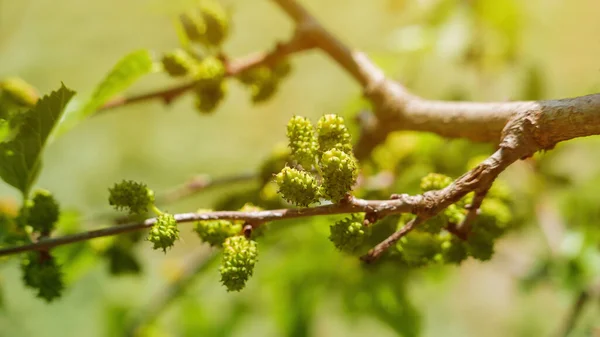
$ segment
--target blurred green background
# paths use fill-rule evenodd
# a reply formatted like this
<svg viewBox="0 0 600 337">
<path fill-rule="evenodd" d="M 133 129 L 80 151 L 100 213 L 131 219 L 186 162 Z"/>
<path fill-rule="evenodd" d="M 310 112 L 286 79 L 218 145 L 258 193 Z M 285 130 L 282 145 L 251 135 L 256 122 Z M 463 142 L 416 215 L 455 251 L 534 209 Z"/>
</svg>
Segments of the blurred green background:
<svg viewBox="0 0 600 337">
<path fill-rule="evenodd" d="M 516 164 L 502 176 L 516 191 L 525 227 L 500 241 L 496 256 L 488 263 L 469 261 L 458 267 L 429 267 L 416 271 L 384 268 L 375 272 L 363 271 L 356 259 L 337 253 L 328 241 L 328 219 L 291 223 L 264 239 L 255 276 L 242 293 L 225 293 L 214 262 L 199 273 L 183 294 L 140 331 L 140 336 L 365 336 L 425 335 L 429 336 L 551 336 L 559 331 L 583 282 L 590 285 L 599 280 L 598 242 L 587 240 L 599 223 L 597 187 L 600 176 L 599 139 L 595 137 L 563 143 L 555 150 L 537 157 L 539 169 L 534 176 L 526 163 Z M 500 100 L 559 98 L 600 92 L 600 2 L 593 0 L 372 0 L 302 0 L 330 30 L 354 48 L 367 52 L 392 76 L 423 97 L 435 99 Z M 325 113 L 350 113 L 361 89 L 331 60 L 321 53 L 312 51 L 293 57 L 293 73 L 282 85 L 275 99 L 253 107 L 244 88 L 232 82 L 226 102 L 211 117 L 195 113 L 190 96 L 167 107 L 155 101 L 116 109 L 85 121 L 50 145 L 44 155 L 44 167 L 37 185 L 53 192 L 64 208 L 82 215 L 74 226 L 81 230 L 110 225 L 110 220 L 98 220 L 97 214 L 112 213 L 107 203 L 107 188 L 123 178 L 144 181 L 156 191 L 165 191 L 200 173 L 218 177 L 256 170 L 277 143 L 285 141 L 285 124 L 295 113 L 315 119 Z M 141 47 L 156 51 L 156 55 L 179 46 L 173 23 L 174 15 L 194 5 L 195 1 L 137 0 L 121 1 L 31 0 L 0 0 L 0 78 L 18 75 L 45 93 L 58 88 L 61 81 L 78 92 L 76 99 L 83 100 L 121 56 Z M 192 225 L 182 225 L 183 239 L 166 255 L 142 243 L 135 248 L 142 260 L 142 275 L 110 277 L 104 260 L 90 252 L 67 269 L 68 288 L 62 300 L 46 305 L 21 283 L 17 258 L 0 264 L 2 295 L 0 336 L 119 336 L 142 316 L 175 277 L 211 252 L 191 232 Z M 232 57 L 270 48 L 275 41 L 288 38 L 293 27 L 288 19 L 269 1 L 223 1 L 232 15 L 233 32 L 224 49 Z M 577 268 L 524 290 L 523 280 L 543 257 L 552 256 L 551 251 L 585 250 L 582 246 L 592 248 L 583 258 L 584 272 Z M 167 207 L 173 213 L 212 207 L 220 196 L 253 187 L 251 182 L 211 190 Z M 585 310 L 572 336 L 587 336 L 600 327 L 600 312 L 597 300 Z M 152 74 L 127 91 L 138 93 L 174 83 L 163 74 Z M 0 184 L 0 196 L 18 200 L 17 191 Z M 585 273 L 586 278 L 575 286 L 564 280 Z M 558 221 L 564 228 L 548 238 L 548 229 Z M 572 213 L 580 214 L 580 223 L 571 223 Z M 69 256 L 68 248 L 59 248 L 61 256 Z M 584 195 L 577 203 L 568 198 Z M 102 239 L 90 244 L 102 247 Z M 456 157 L 457 166 L 466 158 Z"/>
</svg>

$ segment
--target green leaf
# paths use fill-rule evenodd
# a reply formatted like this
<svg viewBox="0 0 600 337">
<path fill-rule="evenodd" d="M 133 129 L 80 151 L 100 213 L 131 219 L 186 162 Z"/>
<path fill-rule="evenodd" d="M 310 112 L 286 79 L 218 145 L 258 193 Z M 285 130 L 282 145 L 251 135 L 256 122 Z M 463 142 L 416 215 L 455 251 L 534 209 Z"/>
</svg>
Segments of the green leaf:
<svg viewBox="0 0 600 337">
<path fill-rule="evenodd" d="M 96 88 L 92 95 L 82 108 L 75 111 L 65 116 L 65 120 L 61 124 L 57 132 L 57 136 L 61 135 L 70 129 L 76 124 L 86 118 L 92 115 L 108 101 L 112 97 L 128 88 L 141 77 L 156 70 L 150 51 L 146 50 L 138 50 L 127 55 L 118 62 L 100 84 Z"/>
<path fill-rule="evenodd" d="M 49 135 L 54 127 L 60 119 L 65 107 L 70 99 L 74 96 L 75 92 L 69 89 L 62 84 L 60 89 L 45 96 L 37 102 L 35 106 L 23 114 L 18 132 L 10 140 L 0 143 L 0 176 L 4 181 L 20 190 L 25 198 L 28 196 L 30 189 L 38 175 L 41 167 L 41 155 Z"/>
</svg>

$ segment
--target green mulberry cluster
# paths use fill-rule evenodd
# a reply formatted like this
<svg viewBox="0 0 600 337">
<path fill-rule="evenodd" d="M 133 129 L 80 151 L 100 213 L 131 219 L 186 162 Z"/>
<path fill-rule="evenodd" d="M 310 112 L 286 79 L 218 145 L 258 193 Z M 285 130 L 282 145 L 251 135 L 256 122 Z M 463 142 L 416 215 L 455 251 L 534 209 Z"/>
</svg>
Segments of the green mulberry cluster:
<svg viewBox="0 0 600 337">
<path fill-rule="evenodd" d="M 123 180 L 122 182 L 116 183 L 113 187 L 109 189 L 109 204 L 119 210 L 126 210 L 131 214 L 143 214 L 148 212 L 149 207 L 152 207 L 154 203 L 154 193 L 145 184 L 136 182 L 131 180 Z"/>
<path fill-rule="evenodd" d="M 332 114 L 327 114 L 320 118 L 317 125 L 318 141 L 319 150 L 323 152 L 334 149 L 342 151 L 348 154 L 352 153 L 351 137 L 342 117 Z"/>
<path fill-rule="evenodd" d="M 288 122 L 287 129 L 287 137 L 289 141 L 289 147 L 293 156 L 299 164 L 303 166 L 306 169 L 310 169 L 316 162 L 316 158 L 318 147 L 317 140 L 315 136 L 315 131 L 313 126 L 307 118 L 299 116 L 295 116 Z"/>
<path fill-rule="evenodd" d="M 247 239 L 243 236 L 233 236 L 226 239 L 223 245 L 223 255 L 221 267 L 220 266 L 221 281 L 228 291 L 239 291 L 243 289 L 248 279 L 252 276 L 255 264 L 257 261 L 258 253 L 257 242 Z"/>
<path fill-rule="evenodd" d="M 420 187 L 423 192 L 434 190 L 440 190 L 448 186 L 452 183 L 453 179 L 443 174 L 435 173 L 431 173 L 421 179 Z"/>
<path fill-rule="evenodd" d="M 231 221 L 225 220 L 205 220 L 203 221 L 198 221 L 195 226 L 194 230 L 202 241 L 205 242 L 214 247 L 222 247 L 226 239 L 232 236 L 239 234 L 242 230 L 241 225 L 237 224 L 234 225 Z M 199 210 L 198 213 L 208 212 L 211 210 Z"/>
<path fill-rule="evenodd" d="M 251 98 L 253 103 L 260 103 L 265 101 L 272 97 L 276 93 L 282 79 L 289 74 L 291 67 L 288 61 L 283 61 L 271 66 L 261 66 L 252 68 L 242 72 L 237 77 L 238 80 L 249 88 L 251 93 Z"/>
<path fill-rule="evenodd" d="M 358 165 L 357 161 L 352 154 L 347 154 L 347 153 L 337 149 L 333 149 L 325 152 L 322 156 L 320 163 L 320 167 L 323 178 L 323 195 L 334 202 L 338 202 L 344 198 L 351 191 L 357 180 L 358 174 Z"/>
<path fill-rule="evenodd" d="M 352 253 L 356 251 L 370 234 L 370 228 L 363 225 L 363 216 L 355 214 L 350 217 L 348 217 L 337 222 L 330 226 L 330 234 L 329 239 L 335 246 L 338 249 L 345 252 Z"/>
<path fill-rule="evenodd" d="M 412 265 L 424 265 L 426 261 L 458 264 L 469 256 L 482 261 L 488 260 L 493 256 L 495 241 L 509 229 L 512 216 L 510 209 L 507 203 L 507 192 L 501 193 L 494 191 L 496 193 L 489 193 L 482 203 L 479 209 L 479 214 L 471 225 L 466 240 L 461 239 L 449 233 L 444 229 L 451 225 L 456 226 L 461 224 L 468 213 L 466 206 L 472 202 L 473 197 L 472 193 L 467 195 L 455 204 L 451 205 L 442 212 L 419 226 L 413 231 L 399 241 L 398 246 L 402 256 L 406 256 L 405 261 Z M 421 179 L 421 187 L 423 191 L 437 190 L 445 188 L 452 182 L 451 178 L 441 174 L 432 173 Z M 418 258 L 420 262 L 416 263 L 411 249 L 423 244 L 423 255 Z M 403 216 L 401 224 L 405 223 L 410 219 Z M 433 254 L 433 246 L 437 247 L 437 253 Z M 435 245 L 431 242 L 439 243 Z"/>
<path fill-rule="evenodd" d="M 279 192 L 286 201 L 301 206 L 307 206 L 317 201 L 319 197 L 319 186 L 315 177 L 307 172 L 288 167 L 284 167 L 275 177 L 275 180 L 279 187 Z"/>
<path fill-rule="evenodd" d="M 176 220 L 173 215 L 166 213 L 161 213 L 157 218 L 155 223 L 150 230 L 148 235 L 147 240 L 154 244 L 153 249 L 162 249 L 164 253 L 169 248 L 173 246 L 175 241 L 179 238 L 179 231 Z"/>
<path fill-rule="evenodd" d="M 60 267 L 52 256 L 44 252 L 30 252 L 23 256 L 21 263 L 21 267 L 23 274 L 23 280 L 26 286 L 37 290 L 37 296 L 49 302 L 61 296 L 64 286 L 63 277 Z"/>
<path fill-rule="evenodd" d="M 302 170 L 286 167 L 274 178 L 279 187 L 279 191 L 283 198 L 297 205 L 306 206 L 318 200 L 320 196 L 324 197 L 334 202 L 338 202 L 345 198 L 352 189 L 358 179 L 358 163 L 352 152 L 350 142 L 350 136 L 343 124 L 343 118 L 333 115 L 327 115 L 320 120 L 316 138 L 314 128 L 308 119 L 296 116 L 289 121 L 287 128 L 288 143 L 292 153 L 292 158 L 302 166 Z M 319 176 L 315 176 L 315 172 L 309 171 L 314 165 Z M 325 143 L 330 145 L 330 149 L 324 150 Z M 332 143 L 335 139 L 339 143 Z"/>
<path fill-rule="evenodd" d="M 54 229 L 60 215 L 60 209 L 58 203 L 50 192 L 43 190 L 39 190 L 34 193 L 33 198 L 26 203 L 26 223 L 32 227 L 34 231 L 36 231 L 44 235 L 49 235 Z"/>
</svg>

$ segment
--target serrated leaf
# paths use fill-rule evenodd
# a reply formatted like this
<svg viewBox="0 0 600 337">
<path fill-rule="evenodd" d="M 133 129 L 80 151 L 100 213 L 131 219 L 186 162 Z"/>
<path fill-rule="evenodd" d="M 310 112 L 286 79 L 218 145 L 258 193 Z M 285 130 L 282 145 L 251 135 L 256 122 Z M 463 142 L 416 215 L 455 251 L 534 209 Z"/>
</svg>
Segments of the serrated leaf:
<svg viewBox="0 0 600 337">
<path fill-rule="evenodd" d="M 97 87 L 92 95 L 82 108 L 75 111 L 67 115 L 57 131 L 57 136 L 62 134 L 70 129 L 77 123 L 93 114 L 112 97 L 128 88 L 141 77 L 152 72 L 156 69 L 150 51 L 146 50 L 137 50 L 127 55 L 119 61 Z"/>
<path fill-rule="evenodd" d="M 62 84 L 60 89 L 49 94 L 38 100 L 35 106 L 24 113 L 17 133 L 10 140 L 0 143 L 0 176 L 6 183 L 19 189 L 26 198 L 33 183 L 37 177 L 41 166 L 41 155 L 49 135 L 54 127 L 60 119 L 67 103 L 76 93 Z"/>
</svg>

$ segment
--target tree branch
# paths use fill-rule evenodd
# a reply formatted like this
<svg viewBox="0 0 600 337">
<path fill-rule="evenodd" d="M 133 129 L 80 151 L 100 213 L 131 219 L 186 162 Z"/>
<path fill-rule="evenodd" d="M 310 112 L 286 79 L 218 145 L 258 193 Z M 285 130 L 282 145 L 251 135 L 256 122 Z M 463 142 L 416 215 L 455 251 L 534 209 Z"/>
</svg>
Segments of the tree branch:
<svg viewBox="0 0 600 337">
<path fill-rule="evenodd" d="M 434 216 L 441 211 L 459 200 L 468 193 L 476 190 L 481 186 L 489 186 L 504 169 L 522 156 L 522 153 L 512 148 L 504 146 L 475 168 L 458 178 L 450 185 L 440 191 L 428 191 L 421 195 L 410 196 L 405 194 L 392 196 L 391 200 L 365 200 L 352 197 L 339 203 L 307 208 L 281 209 L 252 212 L 228 211 L 221 211 L 202 213 L 185 213 L 173 215 L 177 222 L 182 223 L 204 220 L 241 220 L 255 224 L 260 224 L 271 221 L 324 215 L 358 213 L 362 212 L 372 214 L 378 218 L 394 214 L 411 213 L 424 220 Z M 20 246 L 4 248 L 0 249 L 0 256 L 8 255 L 35 250 L 46 250 L 58 246 L 88 240 L 95 238 L 115 235 L 148 228 L 154 225 L 156 218 L 151 218 L 142 222 L 126 224 L 62 237 L 45 239 L 37 242 Z M 396 233 L 376 247 L 375 258 L 404 234 Z"/>
<path fill-rule="evenodd" d="M 531 134 L 527 142 L 513 142 L 513 146 L 528 148 L 525 152 L 531 154 L 540 150 L 550 149 L 558 142 L 575 138 L 600 134 L 600 94 L 557 100 L 518 102 L 479 103 L 473 102 L 448 102 L 423 99 L 411 93 L 400 83 L 386 79 L 382 71 L 362 53 L 352 50 L 331 34 L 305 9 L 295 0 L 273 0 L 297 25 L 307 31 L 317 47 L 325 52 L 352 76 L 363 87 L 365 96 L 372 102 L 376 119 L 365 128 L 358 141 L 355 154 L 359 158 L 366 158 L 373 148 L 384 141 L 389 133 L 399 130 L 410 130 L 430 132 L 449 138 L 464 138 L 474 141 L 499 143 L 512 134 L 519 133 L 518 129 L 527 129 Z"/>
</svg>

